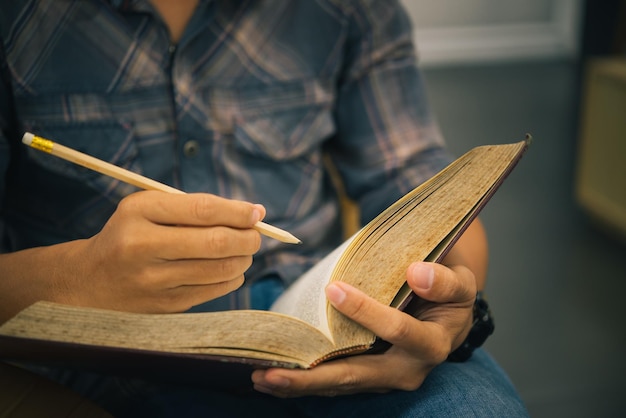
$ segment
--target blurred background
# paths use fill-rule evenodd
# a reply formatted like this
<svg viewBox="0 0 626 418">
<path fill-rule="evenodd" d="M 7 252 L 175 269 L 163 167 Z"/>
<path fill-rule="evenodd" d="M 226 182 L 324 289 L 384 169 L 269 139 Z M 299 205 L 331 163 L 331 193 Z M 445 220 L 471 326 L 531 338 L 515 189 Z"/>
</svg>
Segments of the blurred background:
<svg viewBox="0 0 626 418">
<path fill-rule="evenodd" d="M 527 154 L 481 215 L 490 235 L 491 255 L 487 295 L 496 319 L 496 332 L 485 345 L 513 380 L 533 417 L 623 417 L 626 394 L 626 330 L 623 306 L 626 295 L 626 65 L 621 57 L 625 57 L 626 9 L 624 1 L 540 0 L 402 0 L 416 23 L 415 37 L 428 88 L 428 95 L 450 147 L 457 156 L 476 145 L 518 141 L 530 132 L 535 139 Z"/>
</svg>

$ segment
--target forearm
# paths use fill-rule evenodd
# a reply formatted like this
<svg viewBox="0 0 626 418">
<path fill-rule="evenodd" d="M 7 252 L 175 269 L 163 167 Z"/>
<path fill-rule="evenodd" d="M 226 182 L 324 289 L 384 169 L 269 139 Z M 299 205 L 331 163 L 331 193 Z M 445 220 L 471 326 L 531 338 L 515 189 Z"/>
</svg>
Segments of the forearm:
<svg viewBox="0 0 626 418">
<path fill-rule="evenodd" d="M 2 279 L 0 281 L 0 323 L 4 322 L 13 316 L 22 309 L 39 300 L 44 300 L 69 303 L 72 299 L 71 290 L 73 286 L 69 282 L 70 278 L 76 276 L 70 271 L 76 268 L 76 262 L 72 262 L 72 256 L 76 251 L 76 247 L 80 245 L 80 240 L 47 247 L 41 247 L 0 255 L 0 269 Z"/>
<path fill-rule="evenodd" d="M 449 266 L 460 265 L 467 267 L 475 275 L 477 290 L 483 290 L 486 283 L 486 279 L 488 263 L 488 245 L 485 231 L 481 221 L 477 218 L 461 236 L 448 255 L 444 258 L 443 263 Z"/>
</svg>

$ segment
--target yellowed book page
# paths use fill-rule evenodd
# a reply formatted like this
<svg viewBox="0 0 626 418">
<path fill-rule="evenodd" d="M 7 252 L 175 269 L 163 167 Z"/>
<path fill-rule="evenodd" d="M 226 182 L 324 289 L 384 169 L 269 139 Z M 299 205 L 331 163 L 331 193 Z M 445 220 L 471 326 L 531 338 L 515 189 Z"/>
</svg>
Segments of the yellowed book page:
<svg viewBox="0 0 626 418">
<path fill-rule="evenodd" d="M 184 353 L 189 352 L 209 354 L 220 354 L 226 350 L 231 354 L 243 349 L 241 357 L 252 351 L 259 353 L 254 357 L 270 359 L 298 359 L 297 363 L 308 365 L 335 349 L 331 342 L 319 331 L 302 321 L 280 314 L 263 311 L 233 311 L 202 313 L 170 314 L 138 314 L 88 308 L 73 307 L 46 302 L 38 302 L 23 311 L 0 327 L 0 334 L 11 336 L 66 342 L 82 343 L 92 345 Z"/>
<path fill-rule="evenodd" d="M 406 269 L 411 262 L 423 260 L 464 220 L 498 180 L 523 147 L 524 143 L 479 147 L 470 151 L 424 185 L 429 188 L 428 183 L 434 182 L 441 183 L 432 190 L 426 199 L 417 199 L 414 205 L 408 204 L 403 207 L 404 213 L 396 213 L 388 220 L 381 220 L 378 225 L 366 239 L 350 252 L 351 259 L 342 260 L 341 268 L 335 271 L 333 280 L 345 281 L 371 295 L 382 303 L 389 305 L 406 281 Z M 340 346 L 372 339 L 373 335 L 362 327 L 357 327 L 352 321 L 340 314 L 328 303 L 330 328 L 336 336 L 335 343 Z M 410 198 L 410 194 L 401 201 Z"/>
</svg>

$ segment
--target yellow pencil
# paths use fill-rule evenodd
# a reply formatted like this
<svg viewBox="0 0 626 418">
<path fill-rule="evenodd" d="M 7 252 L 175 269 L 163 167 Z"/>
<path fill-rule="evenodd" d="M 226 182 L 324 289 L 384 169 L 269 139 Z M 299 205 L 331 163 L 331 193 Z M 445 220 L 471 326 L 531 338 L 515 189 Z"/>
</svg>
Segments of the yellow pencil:
<svg viewBox="0 0 626 418">
<path fill-rule="evenodd" d="M 46 139 L 27 132 L 23 135 L 22 142 L 31 147 L 53 155 L 63 159 L 101 173 L 146 190 L 157 190 L 171 193 L 184 194 L 185 192 L 109 163 Z M 260 221 L 253 225 L 255 229 L 262 234 L 286 243 L 297 244 L 301 244 L 300 240 L 288 232 L 276 227 Z"/>
</svg>

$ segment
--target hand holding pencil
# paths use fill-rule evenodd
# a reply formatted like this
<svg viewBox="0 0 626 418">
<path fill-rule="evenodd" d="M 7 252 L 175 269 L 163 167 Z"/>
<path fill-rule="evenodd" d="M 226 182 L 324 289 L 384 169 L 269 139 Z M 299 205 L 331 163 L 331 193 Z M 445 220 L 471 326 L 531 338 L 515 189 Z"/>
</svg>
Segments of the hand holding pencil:
<svg viewBox="0 0 626 418">
<path fill-rule="evenodd" d="M 252 257 L 260 248 L 261 238 L 258 232 L 286 241 L 298 241 L 290 234 L 261 222 L 266 210 L 260 205 L 228 199 L 205 193 L 188 194 L 31 134 L 25 134 L 22 142 L 33 147 L 148 190 L 132 194 L 124 198 L 100 231 L 88 239 L 70 241 L 36 251 L 57 254 L 44 263 L 52 267 L 46 280 L 54 285 L 44 298 L 68 304 L 141 312 L 180 312 L 233 291 L 243 284 L 245 271 L 252 265 Z M 39 264 L 42 257 L 33 257 L 28 263 Z"/>
</svg>

